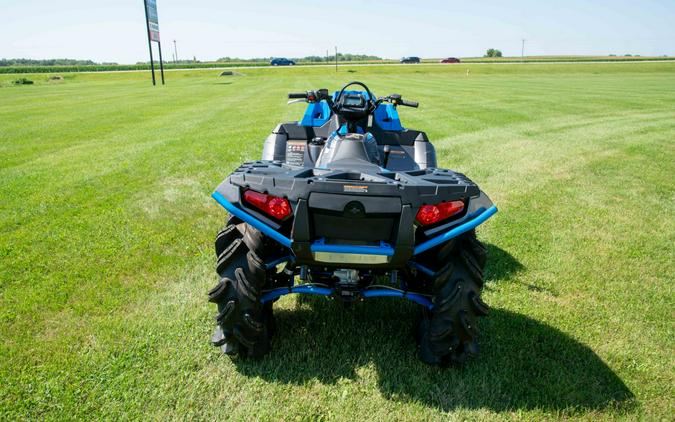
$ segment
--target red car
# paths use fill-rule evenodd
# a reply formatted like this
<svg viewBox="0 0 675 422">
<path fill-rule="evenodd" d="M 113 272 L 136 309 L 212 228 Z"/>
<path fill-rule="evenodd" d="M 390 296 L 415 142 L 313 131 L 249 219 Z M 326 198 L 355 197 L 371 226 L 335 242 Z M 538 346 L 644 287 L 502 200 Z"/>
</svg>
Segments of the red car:
<svg viewBox="0 0 675 422">
<path fill-rule="evenodd" d="M 452 57 L 448 57 L 448 58 L 443 59 L 439 62 L 442 63 L 460 63 L 460 60 L 457 58 Z"/>
</svg>

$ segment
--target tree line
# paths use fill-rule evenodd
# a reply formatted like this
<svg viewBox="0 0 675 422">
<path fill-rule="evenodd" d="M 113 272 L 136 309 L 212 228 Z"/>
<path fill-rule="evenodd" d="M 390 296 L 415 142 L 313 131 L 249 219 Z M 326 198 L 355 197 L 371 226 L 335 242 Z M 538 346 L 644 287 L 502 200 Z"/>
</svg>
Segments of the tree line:
<svg viewBox="0 0 675 422">
<path fill-rule="evenodd" d="M 0 67 L 19 66 L 115 66 L 119 63 L 109 62 L 98 63 L 91 60 L 83 60 L 60 58 L 62 59 L 36 59 L 14 58 L 8 59 L 4 58 L 0 60 Z M 247 59 L 232 57 L 222 57 L 214 61 L 209 61 L 203 62 L 195 59 L 191 60 L 187 60 L 183 59 L 176 62 L 180 64 L 225 62 L 264 63 L 270 61 L 273 57 L 251 58 Z M 381 57 L 373 55 L 344 53 L 337 53 L 338 61 L 344 62 L 355 61 L 374 61 L 383 60 Z M 313 63 L 324 62 L 335 62 L 335 55 L 321 56 L 312 55 L 303 57 L 291 57 L 291 59 L 300 62 L 309 62 Z M 150 62 L 141 61 L 136 63 L 138 65 L 146 64 Z M 165 63 L 173 63 L 173 61 L 165 60 Z"/>
<path fill-rule="evenodd" d="M 381 57 L 373 55 L 358 54 L 342 53 L 337 53 L 338 61 L 370 61 L 383 60 Z M 335 62 L 335 55 L 321 56 L 314 55 L 302 57 L 288 57 L 289 59 L 300 62 Z M 216 60 L 216 62 L 267 62 L 276 57 L 269 57 L 246 59 L 227 57 L 223 57 Z"/>
<path fill-rule="evenodd" d="M 22 58 L 6 59 L 0 59 L 0 66 L 80 66 L 103 65 L 115 65 L 118 63 L 97 63 L 91 60 L 61 59 L 26 59 Z"/>
</svg>

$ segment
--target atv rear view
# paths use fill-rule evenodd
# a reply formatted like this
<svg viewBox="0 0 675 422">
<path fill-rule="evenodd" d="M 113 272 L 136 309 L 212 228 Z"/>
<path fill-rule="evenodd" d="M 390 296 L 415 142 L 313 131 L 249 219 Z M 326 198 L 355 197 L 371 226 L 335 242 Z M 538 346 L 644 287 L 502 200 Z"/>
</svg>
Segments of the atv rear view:
<svg viewBox="0 0 675 422">
<path fill-rule="evenodd" d="M 217 326 L 211 341 L 228 355 L 259 357 L 270 351 L 270 339 L 275 330 L 272 304 L 282 296 L 292 293 L 332 296 L 347 303 L 380 296 L 406 298 L 423 306 L 423 316 L 417 333 L 420 359 L 429 364 L 460 364 L 477 353 L 477 318 L 489 311 L 480 298 L 487 250 L 476 237 L 474 229 L 498 211 L 487 196 L 465 175 L 437 167 L 435 151 L 424 132 L 401 127 L 397 107 L 419 105 L 396 94 L 376 98 L 363 83 L 353 82 L 331 95 L 326 89 L 288 95 L 292 102 L 308 102 L 302 121 L 279 124 L 265 141 L 262 160 L 244 163 L 220 184 L 212 196 L 231 214 L 226 227 L 218 233 L 215 244 L 219 282 L 209 293 L 209 299 L 218 305 Z"/>
</svg>

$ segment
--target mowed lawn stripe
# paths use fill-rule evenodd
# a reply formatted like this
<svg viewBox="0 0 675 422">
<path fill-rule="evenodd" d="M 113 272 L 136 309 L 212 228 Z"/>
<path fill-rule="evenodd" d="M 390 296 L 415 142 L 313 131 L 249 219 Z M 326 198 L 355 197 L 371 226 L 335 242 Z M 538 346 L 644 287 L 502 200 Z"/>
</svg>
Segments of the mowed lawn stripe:
<svg viewBox="0 0 675 422">
<path fill-rule="evenodd" d="M 0 167 L 1 192 L 0 287 L 0 370 L 0 415 L 6 418 L 176 418 L 291 419 L 295 418 L 428 420 L 499 419 L 659 419 L 672 414 L 673 264 L 673 140 L 675 129 L 673 64 L 568 66 L 475 66 L 467 79 L 462 68 L 435 66 L 353 68 L 354 74 L 317 69 L 246 70 L 247 77 L 217 78 L 217 72 L 173 72 L 166 87 L 148 88 L 147 74 L 81 75 L 59 87 L 65 96 L 45 96 L 43 107 L 28 106 L 15 114 L 0 105 L 0 119 L 25 122 L 44 118 L 44 126 L 26 131 L 21 124 L 0 129 L 1 154 L 11 156 L 11 165 Z M 395 91 L 421 103 L 419 110 L 400 108 L 404 125 L 426 130 L 438 148 L 439 164 L 467 173 L 495 200 L 501 212 L 478 232 L 491 253 L 485 296 L 494 312 L 482 322 L 481 357 L 463 369 L 437 370 L 417 362 L 411 335 L 418 308 L 397 300 L 370 300 L 345 313 L 334 301 L 288 297 L 275 304 L 281 336 L 275 339 L 273 353 L 262 362 L 230 361 L 208 345 L 214 309 L 205 302 L 205 292 L 215 281 L 211 240 L 227 216 L 207 195 L 241 161 L 259 157 L 263 139 L 278 121 L 298 119 L 302 106 L 284 106 L 286 92 L 341 85 L 348 79 L 363 79 L 379 96 Z M 32 92 L 4 86 L 0 93 L 16 104 L 34 103 L 36 90 L 56 88 L 38 84 Z M 67 127 L 79 113 L 90 116 L 84 137 Z M 47 112 L 56 103 L 64 109 L 60 118 Z M 81 92 L 69 107 L 70 86 Z M 13 143 L 30 132 L 34 139 Z"/>
</svg>

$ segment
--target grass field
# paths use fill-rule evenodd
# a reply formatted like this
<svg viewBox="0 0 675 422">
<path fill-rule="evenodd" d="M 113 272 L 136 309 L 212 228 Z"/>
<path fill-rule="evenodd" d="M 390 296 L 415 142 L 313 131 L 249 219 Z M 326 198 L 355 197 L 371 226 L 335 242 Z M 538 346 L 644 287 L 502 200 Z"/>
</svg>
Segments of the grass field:
<svg viewBox="0 0 675 422">
<path fill-rule="evenodd" d="M 166 87 L 151 87 L 147 73 L 71 74 L 62 81 L 47 82 L 47 75 L 32 75 L 35 86 L 11 86 L 14 74 L 0 77 L 0 419 L 237 419 L 330 420 L 620 419 L 671 420 L 675 411 L 674 308 L 675 245 L 675 63 L 616 64 L 582 65 L 343 67 L 338 75 L 326 68 L 252 69 L 237 77 L 217 77 L 219 71 L 171 72 Z M 275 306 L 281 335 L 274 340 L 274 352 L 263 362 L 231 361 L 209 345 L 215 308 L 206 301 L 206 291 L 216 282 L 212 241 L 227 215 L 208 195 L 240 161 L 260 157 L 263 139 L 278 121 L 298 119 L 303 107 L 284 105 L 286 92 L 322 87 L 335 88 L 352 79 L 364 80 L 379 96 L 396 91 L 421 102 L 419 110 L 401 110 L 405 125 L 426 130 L 438 149 L 439 165 L 466 173 L 488 193 L 501 211 L 478 231 L 490 254 L 484 299 L 494 310 L 481 321 L 481 356 L 462 369 L 441 370 L 418 363 L 410 333 L 418 310 L 414 305 L 391 299 L 372 300 L 345 311 L 329 300 L 286 297 Z"/>
</svg>

